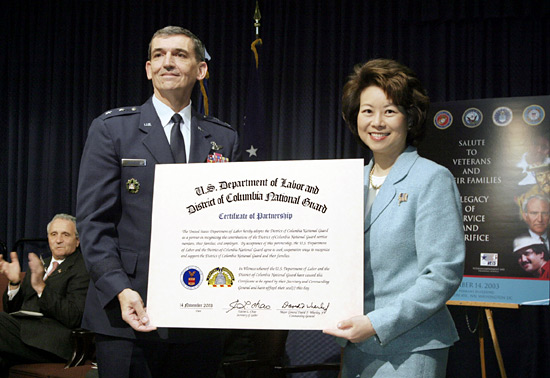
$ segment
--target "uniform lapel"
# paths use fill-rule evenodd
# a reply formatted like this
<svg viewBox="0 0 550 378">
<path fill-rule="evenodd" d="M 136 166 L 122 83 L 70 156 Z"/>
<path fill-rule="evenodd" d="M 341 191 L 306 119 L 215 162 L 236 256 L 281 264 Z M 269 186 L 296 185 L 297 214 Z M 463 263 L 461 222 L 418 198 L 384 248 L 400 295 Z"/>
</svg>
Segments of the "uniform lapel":
<svg viewBox="0 0 550 378">
<path fill-rule="evenodd" d="M 145 134 L 142 141 L 144 145 L 149 151 L 155 159 L 157 163 L 175 163 L 174 159 L 171 152 L 169 144 L 159 118 L 152 103 L 152 97 L 148 101 L 141 106 L 141 114 L 139 128 Z"/>
<path fill-rule="evenodd" d="M 208 129 L 208 126 L 206 122 L 202 122 L 202 115 L 196 111 L 192 110 L 191 135 L 191 150 L 189 156 L 189 162 L 192 163 L 201 162 L 205 162 L 212 148 L 211 144 L 209 139 L 211 135 Z"/>
</svg>

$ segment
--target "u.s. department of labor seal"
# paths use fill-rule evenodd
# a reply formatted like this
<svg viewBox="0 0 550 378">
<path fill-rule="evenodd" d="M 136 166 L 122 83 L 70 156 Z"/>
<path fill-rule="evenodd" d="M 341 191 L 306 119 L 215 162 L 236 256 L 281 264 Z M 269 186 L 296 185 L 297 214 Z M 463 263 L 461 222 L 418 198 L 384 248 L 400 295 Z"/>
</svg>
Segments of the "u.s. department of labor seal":
<svg viewBox="0 0 550 378">
<path fill-rule="evenodd" d="M 543 121 L 545 117 L 545 113 L 544 108 L 538 105 L 530 105 L 524 109 L 523 115 L 523 119 L 526 124 L 533 126 L 539 125 Z"/>
<path fill-rule="evenodd" d="M 513 114 L 511 109 L 503 106 L 504 107 L 499 107 L 493 112 L 492 119 L 494 124 L 498 126 L 506 126 L 510 124 L 513 118 Z"/>
<path fill-rule="evenodd" d="M 207 278 L 208 285 L 214 287 L 231 287 L 235 279 L 233 273 L 228 269 L 224 267 L 218 267 L 211 270 L 208 275 Z"/>
<path fill-rule="evenodd" d="M 180 281 L 182 285 L 186 288 L 191 290 L 196 289 L 200 286 L 203 280 L 203 275 L 201 269 L 196 266 L 189 266 L 182 271 L 180 277 Z"/>
<path fill-rule="evenodd" d="M 478 126 L 482 123 L 483 119 L 483 115 L 481 111 L 479 109 L 475 108 L 470 108 L 465 111 L 464 112 L 462 116 L 462 121 L 465 126 L 470 128 L 474 128 Z"/>
<path fill-rule="evenodd" d="M 445 110 L 439 110 L 434 116 L 433 120 L 435 127 L 442 130 L 447 128 L 452 125 L 453 119 L 452 115 L 449 111 Z"/>
</svg>

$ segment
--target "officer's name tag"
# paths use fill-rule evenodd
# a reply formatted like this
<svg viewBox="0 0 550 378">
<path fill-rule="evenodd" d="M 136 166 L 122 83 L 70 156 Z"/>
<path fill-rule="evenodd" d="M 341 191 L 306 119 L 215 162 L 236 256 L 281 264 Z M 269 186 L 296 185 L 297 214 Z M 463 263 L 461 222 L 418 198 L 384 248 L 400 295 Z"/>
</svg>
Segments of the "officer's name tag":
<svg viewBox="0 0 550 378">
<path fill-rule="evenodd" d="M 146 166 L 146 159 L 131 159 L 123 158 L 122 161 L 122 166 L 131 167 L 142 167 Z"/>
</svg>

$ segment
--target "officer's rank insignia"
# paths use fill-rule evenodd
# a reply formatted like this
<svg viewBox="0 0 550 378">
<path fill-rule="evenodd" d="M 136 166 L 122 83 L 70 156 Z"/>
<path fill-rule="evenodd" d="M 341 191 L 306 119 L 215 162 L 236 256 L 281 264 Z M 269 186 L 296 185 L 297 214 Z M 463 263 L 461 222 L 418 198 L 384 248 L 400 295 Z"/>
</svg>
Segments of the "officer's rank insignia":
<svg viewBox="0 0 550 378">
<path fill-rule="evenodd" d="M 140 187 L 140 183 L 134 178 L 132 178 L 128 180 L 126 184 L 126 187 L 129 193 L 135 194 L 139 192 Z"/>
<path fill-rule="evenodd" d="M 224 267 L 218 267 L 211 270 L 208 275 L 207 278 L 208 285 L 212 287 L 231 287 L 235 279 L 233 273 L 228 269 Z"/>
</svg>

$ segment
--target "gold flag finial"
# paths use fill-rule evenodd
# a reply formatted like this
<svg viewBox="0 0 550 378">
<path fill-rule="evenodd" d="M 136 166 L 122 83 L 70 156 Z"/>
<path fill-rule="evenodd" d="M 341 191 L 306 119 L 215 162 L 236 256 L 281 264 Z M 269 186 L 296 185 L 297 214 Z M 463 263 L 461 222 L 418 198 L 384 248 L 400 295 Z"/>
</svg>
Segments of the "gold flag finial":
<svg viewBox="0 0 550 378">
<path fill-rule="evenodd" d="M 259 22 L 261 18 L 261 15 L 259 7 L 258 1 L 256 1 L 256 5 L 254 15 L 254 17 L 253 17 L 255 21 L 254 25 L 256 33 L 256 38 L 259 38 L 259 30 L 260 24 Z"/>
</svg>

